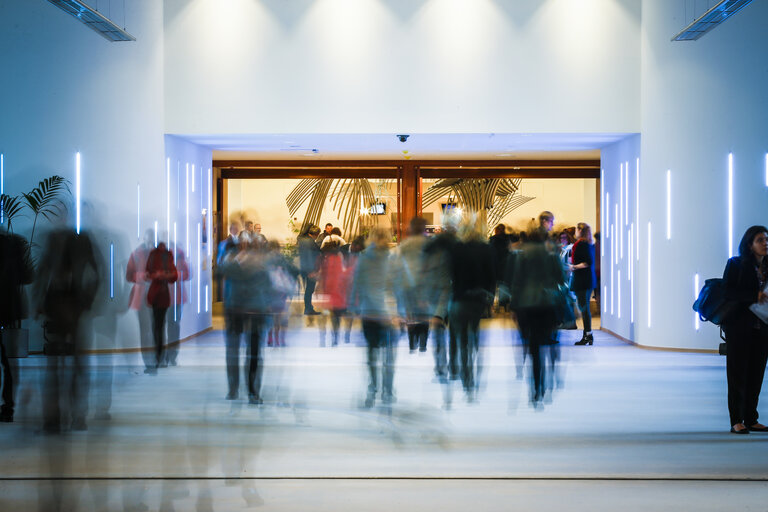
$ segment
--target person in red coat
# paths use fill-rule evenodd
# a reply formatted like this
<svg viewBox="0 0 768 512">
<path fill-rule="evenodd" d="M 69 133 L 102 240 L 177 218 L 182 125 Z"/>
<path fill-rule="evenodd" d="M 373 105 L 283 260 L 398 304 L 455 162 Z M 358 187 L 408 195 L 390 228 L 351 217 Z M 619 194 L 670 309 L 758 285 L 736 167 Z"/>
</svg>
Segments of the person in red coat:
<svg viewBox="0 0 768 512">
<path fill-rule="evenodd" d="M 152 348 L 153 344 L 151 334 L 151 312 L 145 300 L 147 293 L 147 288 L 145 280 L 147 260 L 150 252 L 154 247 L 153 238 L 155 233 L 151 230 L 146 230 L 142 243 L 131 254 L 126 269 L 126 280 L 133 284 L 130 294 L 129 303 L 130 309 L 135 310 L 138 316 L 140 345 L 142 350 L 141 354 L 145 365 L 145 373 L 152 373 L 157 364 Z"/>
<path fill-rule="evenodd" d="M 166 366 L 163 350 L 163 333 L 165 325 L 165 318 L 167 311 L 171 304 L 171 297 L 168 284 L 176 282 L 178 274 L 174 261 L 173 254 L 166 248 L 165 243 L 161 242 L 149 254 L 147 259 L 145 280 L 151 281 L 147 294 L 147 304 L 152 308 L 153 328 L 153 336 L 155 345 L 156 367 Z"/>
</svg>

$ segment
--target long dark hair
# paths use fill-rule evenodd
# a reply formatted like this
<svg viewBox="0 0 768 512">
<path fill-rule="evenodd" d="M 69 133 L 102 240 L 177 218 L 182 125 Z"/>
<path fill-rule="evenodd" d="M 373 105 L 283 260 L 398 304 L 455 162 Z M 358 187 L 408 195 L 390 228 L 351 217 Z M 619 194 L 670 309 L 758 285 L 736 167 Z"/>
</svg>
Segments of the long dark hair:
<svg viewBox="0 0 768 512">
<path fill-rule="evenodd" d="M 748 228 L 744 234 L 738 246 L 739 256 L 745 258 L 752 254 L 751 247 L 756 236 L 761 233 L 768 233 L 768 228 L 761 225 L 755 225 Z"/>
</svg>

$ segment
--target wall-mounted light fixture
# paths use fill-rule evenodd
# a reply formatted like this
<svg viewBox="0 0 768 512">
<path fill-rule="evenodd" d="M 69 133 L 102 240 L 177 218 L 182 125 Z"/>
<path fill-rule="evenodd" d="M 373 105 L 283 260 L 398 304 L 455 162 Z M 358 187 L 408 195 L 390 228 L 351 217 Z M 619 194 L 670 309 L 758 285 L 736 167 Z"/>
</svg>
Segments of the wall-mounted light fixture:
<svg viewBox="0 0 768 512">
<path fill-rule="evenodd" d="M 136 38 L 121 28 L 111 20 L 100 13 L 95 9 L 84 2 L 80 0 L 47 0 L 52 4 L 58 7 L 78 20 L 111 42 L 130 41 L 136 41 Z"/>
<path fill-rule="evenodd" d="M 722 23 L 730 17 L 749 4 L 753 0 L 722 0 L 696 19 L 683 29 L 670 40 L 675 41 L 692 41 L 698 39 Z"/>
</svg>

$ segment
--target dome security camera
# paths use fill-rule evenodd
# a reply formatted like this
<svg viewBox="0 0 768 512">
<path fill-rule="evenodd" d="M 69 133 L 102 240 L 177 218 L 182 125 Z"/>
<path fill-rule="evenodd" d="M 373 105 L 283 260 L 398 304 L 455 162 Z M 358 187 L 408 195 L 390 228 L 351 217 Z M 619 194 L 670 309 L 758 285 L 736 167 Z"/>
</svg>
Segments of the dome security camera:
<svg viewBox="0 0 768 512">
<path fill-rule="evenodd" d="M 405 143 L 409 137 L 409 135 L 407 134 L 398 134 L 397 137 L 400 142 Z"/>
</svg>

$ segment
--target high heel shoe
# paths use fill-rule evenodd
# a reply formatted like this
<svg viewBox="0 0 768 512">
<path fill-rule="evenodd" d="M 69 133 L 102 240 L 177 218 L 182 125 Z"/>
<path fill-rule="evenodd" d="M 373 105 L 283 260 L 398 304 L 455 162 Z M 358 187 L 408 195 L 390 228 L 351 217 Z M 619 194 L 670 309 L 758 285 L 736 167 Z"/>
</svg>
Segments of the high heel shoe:
<svg viewBox="0 0 768 512">
<path fill-rule="evenodd" d="M 575 345 L 593 345 L 593 336 L 590 332 L 589 334 L 584 334 L 581 340 L 575 343 Z"/>
</svg>

